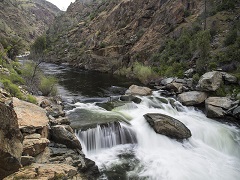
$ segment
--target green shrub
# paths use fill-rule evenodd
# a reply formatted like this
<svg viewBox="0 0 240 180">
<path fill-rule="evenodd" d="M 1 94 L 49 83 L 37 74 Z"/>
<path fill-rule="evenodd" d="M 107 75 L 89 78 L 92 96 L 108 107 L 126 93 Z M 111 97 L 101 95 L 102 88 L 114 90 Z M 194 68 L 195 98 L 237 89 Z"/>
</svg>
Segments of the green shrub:
<svg viewBox="0 0 240 180">
<path fill-rule="evenodd" d="M 156 77 L 156 73 L 153 71 L 151 67 L 147 66 L 145 66 L 137 62 L 135 62 L 133 68 L 133 72 L 138 79 L 143 83 L 145 84 L 149 82 L 152 79 Z"/>
<path fill-rule="evenodd" d="M 56 87 L 57 79 L 53 77 L 43 77 L 45 76 L 41 77 L 39 88 L 39 89 L 43 94 L 45 96 L 50 96 L 48 95 L 55 96 L 57 93 L 57 89 Z"/>
<path fill-rule="evenodd" d="M 27 94 L 26 101 L 27 101 L 34 104 L 37 104 L 37 99 L 33 96 L 29 94 L 28 96 Z"/>
<path fill-rule="evenodd" d="M 235 42 L 237 38 L 237 29 L 234 29 L 230 31 L 226 37 L 225 42 L 224 40 L 224 45 L 227 46 L 228 46 L 235 43 Z"/>
<path fill-rule="evenodd" d="M 1 82 L 3 83 L 4 87 L 11 95 L 16 97 L 20 99 L 22 99 L 23 95 L 18 86 L 12 83 L 10 80 L 6 79 L 2 79 Z"/>
<path fill-rule="evenodd" d="M 196 84 L 197 84 L 200 78 L 199 74 L 197 73 L 195 74 L 194 74 L 192 78 L 193 78 L 193 82 Z"/>
</svg>

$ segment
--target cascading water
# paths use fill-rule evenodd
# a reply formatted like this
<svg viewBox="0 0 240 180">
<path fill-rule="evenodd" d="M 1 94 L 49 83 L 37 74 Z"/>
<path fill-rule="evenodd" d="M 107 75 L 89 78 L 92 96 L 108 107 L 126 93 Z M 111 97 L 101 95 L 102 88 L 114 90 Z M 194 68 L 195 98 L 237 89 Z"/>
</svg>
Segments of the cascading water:
<svg viewBox="0 0 240 180">
<path fill-rule="evenodd" d="M 98 126 L 93 129 L 81 132 L 78 132 L 82 144 L 86 146 L 85 150 L 87 157 L 95 161 L 103 173 L 100 179 L 139 179 L 162 180 L 236 180 L 240 179 L 240 132 L 237 127 L 220 123 L 214 120 L 207 118 L 202 112 L 190 107 L 183 106 L 172 98 L 167 98 L 161 97 L 159 92 L 155 92 L 151 97 L 142 97 L 142 102 L 131 107 L 127 106 L 116 108 L 112 111 L 131 117 L 131 130 L 136 133 L 137 144 L 127 144 L 129 141 L 122 137 L 127 131 L 122 131 L 121 125 L 117 127 L 113 126 L 104 127 Z M 156 133 L 149 125 L 142 115 L 148 113 L 162 113 L 173 117 L 184 123 L 191 131 L 192 137 L 182 142 L 177 141 Z M 135 143 L 135 140 L 130 141 Z"/>
<path fill-rule="evenodd" d="M 93 153 L 99 151 L 99 150 L 113 147 L 117 145 L 124 144 L 133 144 L 137 142 L 134 131 L 127 125 L 117 122 L 112 122 L 114 123 L 109 123 L 101 125 L 97 125 L 97 127 L 96 128 L 92 128 L 84 131 L 79 130 L 77 133 L 78 138 L 79 138 L 82 145 L 84 146 L 83 149 L 85 153 L 89 152 Z"/>
</svg>

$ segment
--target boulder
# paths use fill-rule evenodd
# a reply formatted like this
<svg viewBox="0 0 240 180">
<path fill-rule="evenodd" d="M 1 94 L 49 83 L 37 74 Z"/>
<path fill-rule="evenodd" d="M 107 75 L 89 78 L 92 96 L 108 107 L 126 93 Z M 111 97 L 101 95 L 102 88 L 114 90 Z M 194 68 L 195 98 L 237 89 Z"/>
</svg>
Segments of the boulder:
<svg viewBox="0 0 240 180">
<path fill-rule="evenodd" d="M 27 166 L 31 165 L 34 161 L 34 157 L 30 156 L 22 156 L 21 158 L 21 162 L 22 166 Z"/>
<path fill-rule="evenodd" d="M 13 98 L 13 103 L 14 109 L 17 115 L 18 119 L 18 123 L 20 128 L 22 132 L 27 133 L 33 133 L 37 132 L 41 134 L 42 137 L 48 137 L 48 123 L 49 121 L 46 115 L 46 111 L 40 107 L 34 104 L 20 100 L 16 98 Z"/>
<path fill-rule="evenodd" d="M 70 120 L 66 117 L 60 117 L 56 119 L 54 118 L 50 120 L 51 125 L 62 125 L 60 124 L 70 125 Z"/>
<path fill-rule="evenodd" d="M 138 104 L 141 103 L 142 100 L 140 98 L 130 95 L 122 95 L 120 98 L 121 101 L 127 101 L 127 102 L 131 101 Z"/>
<path fill-rule="evenodd" d="M 165 86 L 166 85 L 172 83 L 174 80 L 174 78 L 165 78 L 167 79 L 163 79 L 161 82 L 161 84 Z"/>
<path fill-rule="evenodd" d="M 210 118 L 220 118 L 224 117 L 225 113 L 225 111 L 220 107 L 213 106 L 209 104 L 208 104 L 205 106 L 206 110 L 206 116 Z"/>
<path fill-rule="evenodd" d="M 163 114 L 155 113 L 147 113 L 149 114 L 145 114 L 144 117 L 156 133 L 168 136 L 168 137 L 178 139 L 185 139 L 191 137 L 191 131 L 181 122 L 174 118 Z"/>
<path fill-rule="evenodd" d="M 237 81 L 237 77 L 234 76 L 225 72 L 221 72 L 221 73 L 223 77 L 224 81 L 230 84 L 235 84 L 239 81 Z"/>
<path fill-rule="evenodd" d="M 28 155 L 31 156 L 35 157 L 36 156 L 45 150 L 45 149 L 50 142 L 48 139 L 44 138 L 33 138 L 29 139 L 24 139 L 23 144 L 23 155 L 26 156 Z"/>
<path fill-rule="evenodd" d="M 51 135 L 51 138 L 54 142 L 63 144 L 70 148 L 74 149 L 78 149 L 80 150 L 82 149 L 81 145 L 79 141 L 76 137 L 72 129 L 69 125 L 55 125 L 57 126 L 52 126 L 50 131 Z"/>
<path fill-rule="evenodd" d="M 21 166 L 20 160 L 21 158 L 23 148 L 22 144 L 23 138 L 21 132 L 20 132 L 17 120 L 17 116 L 13 109 L 10 107 L 2 103 L 0 103 L 0 125 L 1 123 L 0 130 L 0 179 L 2 179 L 10 174 L 11 174 L 17 171 Z"/>
<path fill-rule="evenodd" d="M 240 106 L 239 106 L 233 110 L 233 116 L 238 119 L 240 119 Z"/>
<path fill-rule="evenodd" d="M 203 103 L 207 97 L 207 94 L 204 92 L 195 91 L 191 91 L 189 92 L 185 92 L 181 94 L 178 95 L 178 100 L 184 105 L 190 106 L 193 105 L 197 105 Z"/>
<path fill-rule="evenodd" d="M 210 97 L 205 100 L 205 105 L 210 105 L 218 107 L 225 109 L 229 109 L 232 105 L 233 101 L 226 97 Z"/>
<path fill-rule="evenodd" d="M 201 77 L 198 83 L 197 88 L 198 90 L 205 91 L 215 91 L 220 87 L 222 80 L 222 74 L 220 72 L 216 71 L 211 71 L 213 72 L 208 72 L 201 76 Z"/>
<path fill-rule="evenodd" d="M 174 83 L 176 82 L 172 83 L 166 85 L 166 89 L 171 90 L 172 90 L 177 93 L 182 93 L 183 91 L 183 84 L 179 83 Z"/>
<path fill-rule="evenodd" d="M 127 91 L 126 92 L 127 95 L 136 95 L 145 96 L 150 95 L 152 94 L 152 90 L 150 88 L 146 87 L 139 86 L 135 85 L 131 85 Z"/>
</svg>

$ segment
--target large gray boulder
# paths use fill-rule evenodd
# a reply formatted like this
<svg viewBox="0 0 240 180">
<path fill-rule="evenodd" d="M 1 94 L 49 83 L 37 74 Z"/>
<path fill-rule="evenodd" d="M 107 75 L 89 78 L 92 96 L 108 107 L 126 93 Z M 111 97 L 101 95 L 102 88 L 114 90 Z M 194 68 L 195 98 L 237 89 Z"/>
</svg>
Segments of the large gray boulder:
<svg viewBox="0 0 240 180">
<path fill-rule="evenodd" d="M 232 105 L 233 101 L 230 99 L 226 97 L 210 97 L 206 99 L 205 102 L 206 105 L 210 105 L 220 107 L 224 109 L 229 109 Z"/>
<path fill-rule="evenodd" d="M 54 142 L 66 145 L 69 148 L 73 149 L 77 149 L 81 150 L 82 149 L 81 145 L 79 141 L 76 137 L 72 129 L 69 125 L 55 125 L 57 126 L 52 126 L 50 132 L 51 138 Z"/>
<path fill-rule="evenodd" d="M 156 133 L 168 136 L 168 137 L 178 139 L 185 139 L 191 137 L 191 131 L 181 122 L 174 118 L 163 114 L 155 113 L 147 113 L 149 114 L 145 114 L 144 117 Z"/>
<path fill-rule="evenodd" d="M 23 139 L 22 135 L 19 129 L 17 118 L 16 114 L 11 107 L 9 107 L 2 103 L 0 103 L 0 125 L 1 123 L 0 130 L 0 179 L 2 179 L 7 176 L 17 171 L 21 166 L 20 160 L 21 158 L 23 147 L 22 143 Z"/>
<path fill-rule="evenodd" d="M 210 118 L 221 118 L 225 116 L 225 110 L 227 110 L 232 107 L 233 101 L 226 97 L 210 97 L 205 100 L 206 116 Z"/>
<path fill-rule="evenodd" d="M 233 116 L 238 119 L 240 119 L 240 106 L 239 106 L 233 110 Z"/>
<path fill-rule="evenodd" d="M 199 81 L 197 86 L 198 90 L 203 91 L 215 91 L 220 87 L 222 80 L 222 74 L 220 72 L 216 71 L 211 71 L 213 72 L 208 72 L 201 76 L 201 77 Z"/>
<path fill-rule="evenodd" d="M 150 95 L 152 94 L 152 90 L 150 88 L 146 87 L 139 86 L 135 85 L 131 85 L 127 91 L 126 92 L 127 95 L 136 95 L 145 96 Z"/>
<path fill-rule="evenodd" d="M 189 92 L 185 92 L 181 94 L 178 95 L 178 100 L 184 105 L 190 106 L 195 105 L 197 105 L 203 103 L 207 98 L 207 94 L 205 92 L 195 91 L 191 91 Z"/>
<path fill-rule="evenodd" d="M 209 104 L 208 104 L 205 106 L 206 110 L 206 116 L 210 118 L 220 118 L 224 117 L 225 113 L 225 112 L 221 107 L 213 106 Z"/>
<path fill-rule="evenodd" d="M 221 72 L 223 77 L 224 81 L 230 84 L 236 84 L 237 82 L 237 77 L 232 75 L 225 72 Z"/>
</svg>

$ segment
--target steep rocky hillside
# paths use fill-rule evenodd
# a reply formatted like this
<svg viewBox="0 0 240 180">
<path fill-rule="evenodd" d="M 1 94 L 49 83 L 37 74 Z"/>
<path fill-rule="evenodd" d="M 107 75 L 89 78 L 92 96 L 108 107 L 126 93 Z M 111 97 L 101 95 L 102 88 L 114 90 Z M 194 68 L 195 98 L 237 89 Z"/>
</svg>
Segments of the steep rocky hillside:
<svg viewBox="0 0 240 180">
<path fill-rule="evenodd" d="M 115 72 L 124 67 L 131 67 L 136 60 L 144 65 L 159 66 L 159 56 L 153 56 L 160 54 L 165 48 L 169 39 L 176 40 L 182 35 L 184 31 L 190 36 L 189 39 L 193 39 L 194 35 L 204 30 L 205 21 L 206 19 L 206 25 L 205 29 L 209 30 L 212 36 L 211 41 L 212 52 L 217 49 L 222 48 L 222 44 L 226 35 L 239 20 L 239 2 L 234 0 L 216 1 L 206 1 L 206 11 L 204 1 L 189 0 L 105 0 L 83 2 L 79 0 L 70 5 L 66 13 L 59 17 L 50 28 L 47 32 L 48 52 L 46 59 L 55 62 L 68 62 L 72 64 L 86 69 L 103 71 L 104 72 Z M 188 54 L 185 60 L 189 61 L 195 58 L 198 54 L 198 48 Z M 176 58 L 177 62 L 183 61 Z M 190 43 L 190 40 L 185 43 Z"/>
<path fill-rule="evenodd" d="M 56 6 L 44 0 L 0 0 L 0 35 L 1 43 L 6 47 L 10 45 L 12 41 L 18 42 L 21 38 L 21 44 L 26 46 L 27 49 L 31 43 L 40 35 L 45 32 L 48 27 L 53 21 L 56 15 L 61 12 Z"/>
</svg>

